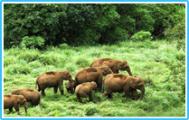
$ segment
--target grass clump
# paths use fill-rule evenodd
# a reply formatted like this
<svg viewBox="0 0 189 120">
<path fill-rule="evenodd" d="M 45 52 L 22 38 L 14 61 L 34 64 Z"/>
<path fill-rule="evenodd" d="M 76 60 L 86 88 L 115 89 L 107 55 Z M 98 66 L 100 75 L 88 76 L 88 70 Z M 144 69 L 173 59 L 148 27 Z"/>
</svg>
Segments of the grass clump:
<svg viewBox="0 0 189 120">
<path fill-rule="evenodd" d="M 85 111 L 85 115 L 87 116 L 91 116 L 95 114 L 96 113 L 98 113 L 98 110 L 97 109 L 92 107 L 93 108 L 87 108 Z"/>
<path fill-rule="evenodd" d="M 83 58 L 78 58 L 76 62 L 76 65 L 79 67 L 85 67 L 89 66 L 90 62 L 89 64 L 89 61 Z"/>
</svg>

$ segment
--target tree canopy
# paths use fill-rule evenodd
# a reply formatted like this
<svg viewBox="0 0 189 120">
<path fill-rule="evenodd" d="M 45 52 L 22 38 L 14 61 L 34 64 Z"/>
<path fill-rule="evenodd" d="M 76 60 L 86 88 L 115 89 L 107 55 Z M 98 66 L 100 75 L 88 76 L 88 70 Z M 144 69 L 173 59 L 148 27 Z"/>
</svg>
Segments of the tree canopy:
<svg viewBox="0 0 189 120">
<path fill-rule="evenodd" d="M 42 37 L 45 41 L 45 45 L 58 45 L 62 43 L 66 43 L 71 45 L 90 44 L 101 44 L 112 43 L 123 40 L 128 40 L 136 33 L 142 31 L 150 32 L 153 37 L 158 38 L 170 36 L 179 37 L 183 38 L 185 34 L 184 28 L 185 24 L 185 6 L 178 4 L 4 4 L 4 42 L 5 48 L 7 48 L 20 45 L 24 37 L 28 37 L 37 36 Z M 182 35 L 178 34 L 178 28 L 180 28 L 182 32 Z M 173 34 L 168 34 L 171 32 Z"/>
</svg>

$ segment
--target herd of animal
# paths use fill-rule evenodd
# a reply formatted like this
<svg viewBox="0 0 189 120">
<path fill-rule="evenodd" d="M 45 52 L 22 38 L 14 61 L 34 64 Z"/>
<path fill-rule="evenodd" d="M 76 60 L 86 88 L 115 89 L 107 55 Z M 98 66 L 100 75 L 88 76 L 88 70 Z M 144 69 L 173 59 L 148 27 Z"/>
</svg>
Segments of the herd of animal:
<svg viewBox="0 0 189 120">
<path fill-rule="evenodd" d="M 112 93 L 116 92 L 120 92 L 124 93 L 124 96 L 133 99 L 142 99 L 144 95 L 145 91 L 144 82 L 141 78 L 136 76 L 132 76 L 132 73 L 129 65 L 127 61 L 115 60 L 116 59 L 106 58 L 101 58 L 103 59 L 98 59 L 92 62 L 92 63 L 89 68 L 85 68 L 81 70 L 76 74 L 75 79 L 74 81 L 69 71 L 58 72 L 52 71 L 44 73 L 38 76 L 37 80 L 36 81 L 36 88 L 38 88 L 38 91 L 31 89 L 28 88 L 20 89 L 12 91 L 11 95 L 4 95 L 4 109 L 9 109 L 9 112 L 13 112 L 13 107 L 19 115 L 19 109 L 20 105 L 23 105 L 25 109 L 26 114 L 27 112 L 27 107 L 29 103 L 34 106 L 39 104 L 40 103 L 41 95 L 45 97 L 45 89 L 48 88 L 54 88 L 54 94 L 55 92 L 56 94 L 59 89 L 61 95 L 65 94 L 64 93 L 63 82 L 64 80 L 68 80 L 67 84 L 66 85 L 67 92 L 74 94 L 74 91 L 79 102 L 83 102 L 81 98 L 89 98 L 89 101 L 93 101 L 93 94 L 92 96 L 93 91 L 97 91 L 103 92 L 103 95 L 109 97 L 107 98 L 112 98 Z M 119 70 L 125 70 L 127 71 L 129 75 L 127 75 L 119 74 Z"/>
</svg>

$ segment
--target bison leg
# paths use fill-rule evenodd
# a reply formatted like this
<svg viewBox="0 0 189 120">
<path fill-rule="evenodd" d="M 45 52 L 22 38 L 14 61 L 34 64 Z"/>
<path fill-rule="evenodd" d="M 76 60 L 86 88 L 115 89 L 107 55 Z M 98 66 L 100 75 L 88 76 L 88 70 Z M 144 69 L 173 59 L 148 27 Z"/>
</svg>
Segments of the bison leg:
<svg viewBox="0 0 189 120">
<path fill-rule="evenodd" d="M 70 88 L 69 90 L 68 88 L 68 92 L 72 94 L 74 93 L 74 88 Z"/>
<path fill-rule="evenodd" d="M 112 99 L 112 92 L 110 91 L 108 91 L 103 94 L 108 97 L 110 99 Z"/>
<path fill-rule="evenodd" d="M 64 96 L 64 90 L 59 88 L 59 90 L 62 96 L 63 94 Z"/>
<path fill-rule="evenodd" d="M 109 93 L 108 96 L 108 98 L 112 99 L 112 93 Z"/>
<path fill-rule="evenodd" d="M 68 88 L 67 87 L 67 92 L 70 93 L 71 93 L 71 90 Z"/>
<path fill-rule="evenodd" d="M 102 91 L 102 83 L 103 77 L 104 76 L 100 75 L 97 81 L 97 86 L 99 91 Z"/>
<path fill-rule="evenodd" d="M 59 90 L 62 96 L 63 95 L 64 95 L 63 82 L 64 81 L 60 81 L 58 85 Z"/>
<path fill-rule="evenodd" d="M 9 109 L 9 113 L 10 113 L 14 110 L 13 109 L 11 106 Z"/>
<path fill-rule="evenodd" d="M 20 113 L 19 110 L 19 105 L 20 107 L 19 103 L 14 105 L 14 108 L 19 116 Z"/>
<path fill-rule="evenodd" d="M 143 84 L 142 86 L 139 87 L 139 89 L 141 92 L 140 100 L 141 99 L 143 99 L 145 93 L 145 89 Z"/>
<path fill-rule="evenodd" d="M 74 92 L 74 88 L 69 91 L 73 94 Z"/>
<path fill-rule="evenodd" d="M 28 104 L 26 101 L 24 104 L 25 113 L 27 114 L 27 110 Z"/>
<path fill-rule="evenodd" d="M 127 84 L 124 88 L 124 92 L 126 97 L 130 97 L 130 93 L 129 86 Z"/>
<path fill-rule="evenodd" d="M 93 99 L 92 92 L 90 92 L 88 96 L 89 96 L 89 101 L 93 101 Z"/>
<path fill-rule="evenodd" d="M 77 100 L 82 103 L 82 99 L 81 99 L 80 95 L 77 94 Z"/>
<path fill-rule="evenodd" d="M 45 89 L 42 89 L 41 92 L 42 92 L 42 96 L 46 96 L 45 91 Z"/>
<path fill-rule="evenodd" d="M 130 96 L 133 100 L 137 100 L 138 98 L 137 94 L 138 96 L 137 91 L 136 89 L 130 89 L 130 90 L 129 94 L 130 92 L 129 98 Z"/>
<path fill-rule="evenodd" d="M 56 94 L 58 90 L 58 89 L 57 85 L 55 88 L 54 86 L 54 93 Z"/>
</svg>

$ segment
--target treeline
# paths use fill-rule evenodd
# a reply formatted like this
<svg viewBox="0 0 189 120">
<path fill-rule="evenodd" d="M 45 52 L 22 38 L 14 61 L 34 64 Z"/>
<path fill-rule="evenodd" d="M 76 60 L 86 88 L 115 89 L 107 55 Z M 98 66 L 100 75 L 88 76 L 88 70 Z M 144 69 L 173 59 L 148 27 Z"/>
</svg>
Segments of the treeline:
<svg viewBox="0 0 189 120">
<path fill-rule="evenodd" d="M 6 49 L 13 46 L 26 46 L 40 47 L 46 45 L 58 45 L 62 43 L 66 43 L 71 45 L 90 44 L 101 44 L 112 43 L 123 40 L 128 40 L 132 38 L 134 40 L 141 40 L 146 37 L 150 39 L 156 38 L 160 38 L 165 37 L 173 39 L 180 39 L 184 38 L 185 32 L 184 28 L 185 26 L 185 6 L 178 4 L 4 4 L 4 45 Z"/>
</svg>

